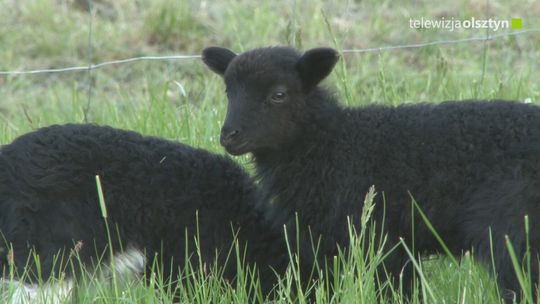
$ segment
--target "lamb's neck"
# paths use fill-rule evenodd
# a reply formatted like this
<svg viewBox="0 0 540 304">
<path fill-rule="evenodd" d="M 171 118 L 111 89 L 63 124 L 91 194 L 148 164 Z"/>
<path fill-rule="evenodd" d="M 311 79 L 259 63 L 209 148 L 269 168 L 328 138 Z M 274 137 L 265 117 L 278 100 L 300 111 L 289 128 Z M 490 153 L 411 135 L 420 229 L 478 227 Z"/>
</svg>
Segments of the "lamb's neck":
<svg viewBox="0 0 540 304">
<path fill-rule="evenodd" d="M 254 153 L 254 159 L 260 184 L 267 200 L 272 201 L 275 212 L 274 216 L 290 219 L 294 212 L 310 207 L 311 198 L 318 190 L 308 181 L 317 176 L 316 180 L 325 178 L 324 175 L 328 168 L 330 160 L 329 156 L 334 154 L 332 150 L 336 146 L 335 142 L 342 119 L 340 116 L 342 111 L 336 104 L 323 98 L 319 104 L 314 104 L 303 126 L 302 131 L 294 142 L 280 149 L 258 153 Z"/>
<path fill-rule="evenodd" d="M 254 157 L 257 175 L 265 202 L 270 203 L 269 214 L 273 223 L 279 227 L 294 217 L 294 213 L 300 210 L 304 210 L 311 203 L 307 195 L 313 186 L 308 183 L 317 172 L 318 168 L 314 156 L 319 154 L 320 147 L 311 144 L 302 147 L 298 146 L 294 147 L 286 152 L 284 151 L 266 155 L 259 154 Z"/>
</svg>

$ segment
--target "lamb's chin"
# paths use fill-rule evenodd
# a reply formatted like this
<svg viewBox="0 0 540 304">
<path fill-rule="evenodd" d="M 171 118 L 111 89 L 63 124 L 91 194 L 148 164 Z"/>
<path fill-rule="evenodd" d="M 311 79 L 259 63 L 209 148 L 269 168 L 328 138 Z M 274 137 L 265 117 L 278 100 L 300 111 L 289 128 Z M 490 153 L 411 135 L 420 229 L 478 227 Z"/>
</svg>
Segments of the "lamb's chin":
<svg viewBox="0 0 540 304">
<path fill-rule="evenodd" d="M 232 150 L 226 149 L 227 153 L 234 156 L 240 156 L 245 154 L 249 152 L 245 151 L 247 152 L 242 151 Z"/>
<path fill-rule="evenodd" d="M 230 146 L 224 146 L 225 149 L 227 153 L 232 155 L 237 156 L 243 155 L 248 153 L 252 151 L 251 150 L 247 144 L 240 144 L 242 145 Z"/>
</svg>

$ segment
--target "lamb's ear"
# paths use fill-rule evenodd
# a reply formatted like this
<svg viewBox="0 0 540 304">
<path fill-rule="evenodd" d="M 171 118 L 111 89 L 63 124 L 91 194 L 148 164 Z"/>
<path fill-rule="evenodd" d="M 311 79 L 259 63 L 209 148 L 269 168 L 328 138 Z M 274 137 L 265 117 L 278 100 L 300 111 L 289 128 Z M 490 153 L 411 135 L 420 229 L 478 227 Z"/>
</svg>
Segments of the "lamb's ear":
<svg viewBox="0 0 540 304">
<path fill-rule="evenodd" d="M 297 63 L 297 68 L 303 83 L 305 89 L 310 89 L 315 86 L 327 76 L 329 75 L 339 58 L 339 53 L 335 50 L 331 48 L 315 48 L 304 53 Z"/>
<path fill-rule="evenodd" d="M 220 47 L 206 47 L 202 52 L 202 59 L 205 64 L 213 71 L 218 74 L 223 75 L 229 64 L 236 55 L 235 53 L 228 49 Z"/>
</svg>

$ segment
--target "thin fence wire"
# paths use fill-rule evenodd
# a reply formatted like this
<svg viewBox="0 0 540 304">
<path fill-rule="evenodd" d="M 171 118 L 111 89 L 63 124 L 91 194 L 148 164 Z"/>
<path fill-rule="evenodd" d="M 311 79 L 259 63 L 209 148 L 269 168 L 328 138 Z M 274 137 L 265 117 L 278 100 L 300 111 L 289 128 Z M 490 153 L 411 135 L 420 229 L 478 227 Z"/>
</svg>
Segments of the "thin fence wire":
<svg viewBox="0 0 540 304">
<path fill-rule="evenodd" d="M 162 56 L 143 56 L 103 62 L 95 64 L 91 64 L 84 66 L 74 66 L 62 68 L 27 70 L 0 71 L 0 76 L 12 76 L 36 74 L 75 72 L 86 71 L 93 70 L 112 65 L 116 65 L 132 63 L 142 61 L 157 61 L 195 59 L 202 57 L 199 55 L 166 55 Z M 535 28 L 523 30 L 491 35 L 480 36 L 460 39 L 440 40 L 422 43 L 383 46 L 381 47 L 354 49 L 344 49 L 340 52 L 347 54 L 354 54 L 389 51 L 394 50 L 419 48 L 442 45 L 449 45 L 465 43 L 480 42 L 484 42 L 511 36 L 527 35 L 529 34 L 540 33 L 540 28 Z"/>
<path fill-rule="evenodd" d="M 75 66 L 62 68 L 44 69 L 32 70 L 10 71 L 0 71 L 0 75 L 19 75 L 32 74 L 55 73 L 72 72 L 93 70 L 96 69 L 111 65 L 125 64 L 140 61 L 151 61 L 170 60 L 191 59 L 200 58 L 200 55 L 167 55 L 163 56 L 143 56 L 124 59 L 109 61 L 96 64 L 92 64 L 85 66 Z"/>
<path fill-rule="evenodd" d="M 535 33 L 540 33 L 540 28 L 534 28 L 525 30 L 509 32 L 500 34 L 490 35 L 474 37 L 459 39 L 445 40 L 441 40 L 423 43 L 410 44 L 404 45 L 386 46 L 373 48 L 355 49 L 345 49 L 341 51 L 344 53 L 357 53 L 378 52 L 392 50 L 414 48 L 419 48 L 440 45 L 458 44 L 462 43 L 473 42 L 478 42 L 489 41 L 497 39 L 504 37 L 521 35 Z"/>
</svg>

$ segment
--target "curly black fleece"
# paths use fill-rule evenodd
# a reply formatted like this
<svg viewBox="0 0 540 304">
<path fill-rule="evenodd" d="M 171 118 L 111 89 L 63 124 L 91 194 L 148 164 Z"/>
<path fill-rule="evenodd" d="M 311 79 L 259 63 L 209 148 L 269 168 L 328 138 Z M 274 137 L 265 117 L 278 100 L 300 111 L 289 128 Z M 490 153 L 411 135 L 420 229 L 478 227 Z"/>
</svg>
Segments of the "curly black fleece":
<svg viewBox="0 0 540 304">
<path fill-rule="evenodd" d="M 95 175 L 100 176 L 108 211 L 108 219 L 115 243 L 115 250 L 119 250 L 118 234 L 124 248 L 145 249 L 149 266 L 153 265 L 153 258 L 157 257 L 162 263 L 165 277 L 178 275 L 177 268 L 184 266 L 187 252 L 194 266 L 198 265 L 194 238 L 198 234 L 203 262 L 210 268 L 215 260 L 217 250 L 219 265 L 223 266 L 233 243 L 233 232 L 238 234 L 240 249 L 247 243 L 246 262 L 257 264 L 261 271 L 263 288 L 271 288 L 274 275 L 270 267 L 279 268 L 286 259 L 286 253 L 280 231 L 271 229 L 264 219 L 264 210 L 259 209 L 259 192 L 249 176 L 229 158 L 174 142 L 104 126 L 68 124 L 46 127 L 19 137 L 10 144 L 3 146 L 0 151 L 0 230 L 7 242 L 12 244 L 16 269 L 20 275 L 25 267 L 30 248 L 34 248 L 40 258 L 42 276 L 46 279 L 53 271 L 58 272 L 60 265 L 53 266 L 53 255 L 63 250 L 67 255 L 77 242 L 83 241 L 79 253 L 83 262 L 89 262 L 105 249 L 107 237 L 98 202 Z M 233 250 L 226 267 L 225 277 L 232 280 L 236 273 L 236 257 Z M 7 247 L 2 241 L 2 268 L 7 265 Z M 29 279 L 37 275 L 35 266 L 31 262 Z M 170 266 L 171 258 L 175 266 Z"/>
<path fill-rule="evenodd" d="M 232 154 L 252 153 L 263 190 L 274 202 L 269 219 L 279 226 L 285 223 L 294 229 L 296 212 L 301 226 L 301 256 L 307 264 L 313 261 L 311 233 L 314 239 L 321 237 L 320 253 L 327 256 L 336 255 L 338 245 L 348 247 L 347 217 L 351 216 L 356 226 L 363 206 L 362 201 L 370 186 L 374 184 L 379 192 L 374 218 L 378 224 L 384 221 L 384 230 L 388 235 L 387 248 L 392 248 L 402 237 L 414 253 L 434 254 L 442 251 L 439 243 L 418 215 L 413 219 L 411 196 L 415 199 L 449 249 L 457 256 L 470 249 L 479 259 L 489 263 L 491 258 L 489 229 L 493 239 L 493 251 L 498 280 L 504 290 L 521 293 L 505 243 L 505 235 L 509 236 L 520 259 L 525 253 L 524 215 L 529 214 L 531 248 L 533 265 L 532 281 L 537 282 L 538 272 L 537 259 L 540 247 L 540 106 L 499 100 L 485 101 L 451 101 L 438 104 L 421 103 L 395 107 L 372 105 L 355 108 L 345 108 L 339 105 L 335 97 L 316 85 L 329 74 L 338 58 L 334 50 L 326 48 L 312 49 L 303 54 L 291 48 L 277 47 L 255 49 L 238 55 L 224 48 L 212 47 L 203 50 L 203 61 L 215 72 L 224 77 L 229 101 L 227 116 L 222 129 L 222 145 Z M 410 291 L 411 264 L 404 248 L 400 246 L 384 261 L 386 269 L 396 281 L 403 274 L 406 292 Z"/>
</svg>

